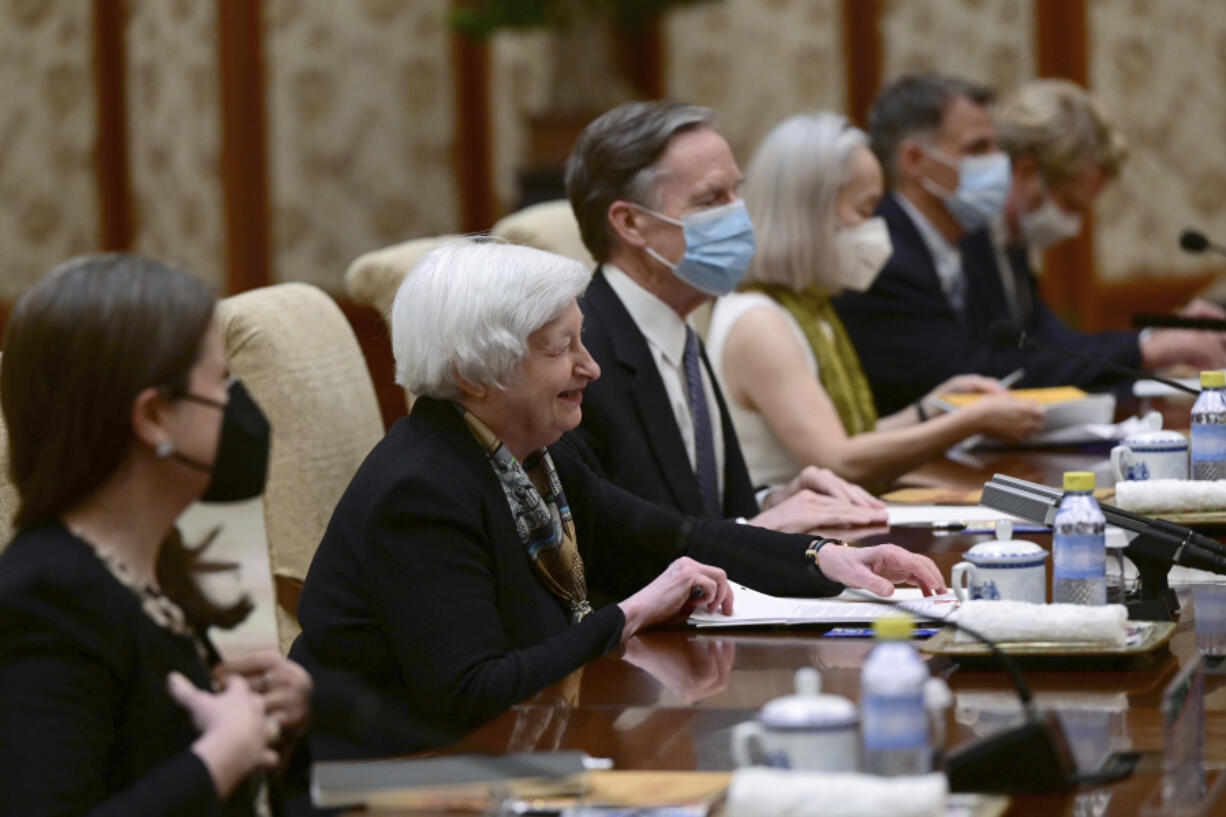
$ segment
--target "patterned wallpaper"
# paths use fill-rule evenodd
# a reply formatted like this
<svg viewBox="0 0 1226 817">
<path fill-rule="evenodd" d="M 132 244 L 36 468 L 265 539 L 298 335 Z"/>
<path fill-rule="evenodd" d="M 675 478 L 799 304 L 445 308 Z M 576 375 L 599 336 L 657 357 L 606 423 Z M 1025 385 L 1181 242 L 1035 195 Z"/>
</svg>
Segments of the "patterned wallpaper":
<svg viewBox="0 0 1226 817">
<path fill-rule="evenodd" d="M 273 279 L 309 281 L 334 292 L 343 291 L 342 275 L 349 262 L 364 252 L 408 238 L 454 231 L 458 218 L 458 194 L 452 156 L 456 113 L 448 21 L 449 0 L 353 0 L 265 0 L 265 29 Z"/>
<path fill-rule="evenodd" d="M 225 279 L 224 207 L 220 173 L 221 124 L 216 5 L 188 0 L 160 0 L 130 3 L 126 32 L 129 159 L 133 206 L 134 250 L 182 265 L 221 290 Z"/>
<path fill-rule="evenodd" d="M 490 90 L 491 120 L 494 136 L 491 140 L 494 190 L 499 212 L 504 213 L 512 209 L 518 195 L 516 174 L 526 160 L 529 150 L 529 119 L 548 110 L 551 100 L 551 85 L 556 65 L 551 33 L 544 30 L 499 32 L 490 39 Z"/>
<path fill-rule="evenodd" d="M 882 75 L 884 83 L 904 73 L 922 70 L 934 70 L 984 82 L 1002 92 L 1034 76 L 1036 70 L 1034 53 L 1035 15 L 1032 0 L 884 0 L 881 27 L 883 58 Z"/>
<path fill-rule="evenodd" d="M 671 12 L 665 23 L 665 87 L 670 98 L 711 106 L 719 115 L 718 128 L 727 137 L 740 164 L 745 165 L 765 132 L 787 117 L 801 111 L 825 109 L 842 110 L 847 102 L 840 0 L 727 0 L 681 8 Z"/>
<path fill-rule="evenodd" d="M 1191 225 L 1219 238 L 1226 235 L 1226 85 L 1226 4 L 1196 0 L 1164 0 L 1159 4 L 1132 0 L 1090 0 L 1089 9 L 1091 87 L 1117 117 L 1131 145 L 1131 155 L 1118 181 L 1104 192 L 1096 209 L 1096 259 L 1100 278 L 1115 279 L 1154 270 L 1188 273 L 1221 266 L 1219 259 L 1190 256 L 1180 251 L 1176 241 L 1181 230 Z"/>
<path fill-rule="evenodd" d="M 0 203 L 0 299 L 11 300 L 59 261 L 97 246 L 97 196 L 92 153 L 96 130 L 91 58 L 92 17 L 90 4 L 82 2 L 49 2 L 8 0 L 0 3 Z"/>
<path fill-rule="evenodd" d="M 455 93 L 447 15 L 450 0 L 264 0 L 273 278 L 311 281 L 337 291 L 346 263 L 366 250 L 407 238 L 455 230 L 459 195 L 454 174 Z M 1226 235 L 1226 33 L 1226 4 L 1201 0 L 1088 0 L 1090 85 L 1117 115 L 1133 147 L 1123 178 L 1103 194 L 1097 214 L 1097 264 L 1101 278 L 1117 279 L 1153 271 L 1193 272 L 1214 264 L 1179 253 L 1174 239 L 1185 225 Z M 5 0 L 0 3 L 0 141 L 0 299 L 11 300 L 54 263 L 97 246 L 98 213 L 92 152 L 95 136 L 90 3 L 73 0 Z M 215 283 L 224 280 L 224 210 L 219 171 L 220 131 L 215 4 L 178 0 L 131 0 L 126 33 L 131 165 L 137 249 L 178 261 Z M 846 104 L 840 0 L 723 0 L 674 10 L 665 21 L 665 82 L 670 96 L 712 105 L 742 163 L 765 131 L 792 112 Z M 1034 75 L 1034 0 L 882 0 L 883 77 L 924 67 L 980 77 L 1003 89 Z M 548 109 L 557 55 L 545 32 L 500 34 L 491 41 L 494 191 L 505 208 L 514 199 L 514 171 L 527 154 L 527 119 Z"/>
</svg>

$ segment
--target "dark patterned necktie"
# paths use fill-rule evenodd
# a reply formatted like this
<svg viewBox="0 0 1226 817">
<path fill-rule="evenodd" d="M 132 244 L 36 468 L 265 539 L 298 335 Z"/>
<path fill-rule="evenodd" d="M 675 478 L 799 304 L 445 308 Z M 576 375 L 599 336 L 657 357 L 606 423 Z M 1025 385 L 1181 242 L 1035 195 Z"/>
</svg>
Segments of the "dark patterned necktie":
<svg viewBox="0 0 1226 817">
<path fill-rule="evenodd" d="M 691 328 L 687 327 L 685 349 L 683 359 L 687 390 L 693 423 L 696 458 L 695 470 L 706 514 L 710 518 L 722 517 L 718 485 L 718 478 L 710 413 L 701 377 L 699 347 L 697 336 Z"/>
</svg>

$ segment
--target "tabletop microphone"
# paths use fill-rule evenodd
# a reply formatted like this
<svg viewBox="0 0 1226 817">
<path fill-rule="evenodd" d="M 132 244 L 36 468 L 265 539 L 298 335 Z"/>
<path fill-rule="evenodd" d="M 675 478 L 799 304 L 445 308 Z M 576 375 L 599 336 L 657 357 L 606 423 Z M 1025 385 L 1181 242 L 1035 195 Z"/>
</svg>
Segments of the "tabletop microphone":
<svg viewBox="0 0 1226 817">
<path fill-rule="evenodd" d="M 1097 365 L 1132 379 L 1147 379 L 1156 381 L 1180 391 L 1198 395 L 1199 390 L 1178 382 L 1081 352 L 1051 344 L 1030 335 L 1021 327 L 1007 320 L 1002 319 L 991 323 L 988 332 L 988 339 L 991 346 L 996 349 L 1019 349 L 1029 347 L 1075 358 Z"/>
<path fill-rule="evenodd" d="M 1182 232 L 1179 238 L 1180 247 L 1186 252 L 1193 254 L 1198 254 L 1206 252 L 1211 252 L 1221 255 L 1226 255 L 1226 247 L 1210 241 L 1203 233 L 1188 228 Z"/>
</svg>

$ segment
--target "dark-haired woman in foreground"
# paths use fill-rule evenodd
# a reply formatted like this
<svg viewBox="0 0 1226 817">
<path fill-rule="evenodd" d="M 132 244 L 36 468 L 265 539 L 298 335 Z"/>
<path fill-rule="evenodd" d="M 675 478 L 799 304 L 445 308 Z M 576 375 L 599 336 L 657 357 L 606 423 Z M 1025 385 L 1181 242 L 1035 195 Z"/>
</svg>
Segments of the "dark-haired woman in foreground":
<svg viewBox="0 0 1226 817">
<path fill-rule="evenodd" d="M 223 665 L 205 634 L 207 627 L 236 625 L 250 609 L 247 599 L 228 607 L 215 605 L 201 591 L 196 576 L 206 565 L 178 538 L 174 520 L 195 499 L 235 500 L 257 496 L 263 487 L 268 441 L 268 423 L 237 382 L 229 379 L 211 293 L 204 284 L 179 270 L 131 255 L 81 257 L 63 265 L 20 297 L 10 317 L 0 368 L 0 399 L 10 438 L 10 472 L 20 495 L 14 537 L 0 561 L 0 815 L 123 815 L 254 814 L 258 771 L 276 765 L 282 736 L 304 726 L 311 682 L 302 669 L 271 651 Z"/>
</svg>

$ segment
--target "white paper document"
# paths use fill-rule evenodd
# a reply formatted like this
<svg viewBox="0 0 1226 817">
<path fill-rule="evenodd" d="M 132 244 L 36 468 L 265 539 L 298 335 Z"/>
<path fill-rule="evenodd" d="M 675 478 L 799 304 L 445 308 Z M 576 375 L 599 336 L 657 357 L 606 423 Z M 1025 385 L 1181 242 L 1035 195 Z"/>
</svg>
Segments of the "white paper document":
<svg viewBox="0 0 1226 817">
<path fill-rule="evenodd" d="M 838 597 L 826 599 L 777 597 L 755 591 L 738 583 L 730 583 L 733 591 L 733 615 L 726 615 L 698 609 L 687 619 L 690 624 L 700 627 L 782 626 L 805 624 L 837 624 L 870 622 L 884 615 L 898 612 L 897 605 L 866 600 L 851 600 L 855 595 L 846 591 Z M 952 593 L 924 598 L 919 588 L 898 588 L 889 599 L 903 602 L 917 618 L 943 619 L 957 608 L 958 604 Z"/>
<path fill-rule="evenodd" d="M 984 506 L 916 504 L 892 504 L 887 507 L 889 525 L 920 524 L 956 522 L 964 523 L 991 522 L 1006 519 L 1016 522 L 1024 521 L 1008 513 Z"/>
</svg>

